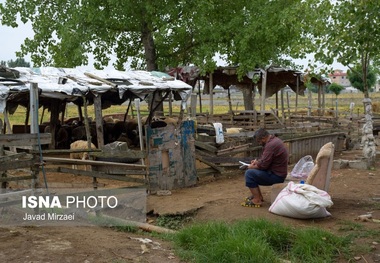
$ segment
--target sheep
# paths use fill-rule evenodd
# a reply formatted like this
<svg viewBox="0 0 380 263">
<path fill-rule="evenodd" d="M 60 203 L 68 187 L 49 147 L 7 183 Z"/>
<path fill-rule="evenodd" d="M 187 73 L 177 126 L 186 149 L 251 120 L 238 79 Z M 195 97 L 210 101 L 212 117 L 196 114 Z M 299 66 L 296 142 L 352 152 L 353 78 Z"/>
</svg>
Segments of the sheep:
<svg viewBox="0 0 380 263">
<path fill-rule="evenodd" d="M 245 129 L 241 128 L 237 128 L 234 127 L 230 128 L 226 128 L 226 134 L 236 134 L 241 132 Z"/>
<path fill-rule="evenodd" d="M 70 144 L 70 148 L 71 150 L 75 150 L 88 149 L 88 145 L 87 141 L 82 140 L 78 140 Z M 90 158 L 90 156 L 88 152 L 74 152 L 70 153 L 70 158 L 73 159 L 89 160 Z M 92 150 L 97 149 L 95 145 L 92 142 L 91 144 L 91 148 Z M 72 165 L 72 169 L 77 169 L 77 165 Z M 87 166 L 85 166 L 85 170 L 87 171 Z"/>
</svg>

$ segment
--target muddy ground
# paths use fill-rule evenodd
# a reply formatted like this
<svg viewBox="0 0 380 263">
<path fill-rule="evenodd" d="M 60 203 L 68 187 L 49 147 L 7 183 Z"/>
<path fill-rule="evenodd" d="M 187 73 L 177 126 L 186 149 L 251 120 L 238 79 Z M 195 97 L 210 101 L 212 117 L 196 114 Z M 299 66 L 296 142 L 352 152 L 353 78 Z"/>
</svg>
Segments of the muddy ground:
<svg viewBox="0 0 380 263">
<path fill-rule="evenodd" d="M 239 204 L 249 193 L 244 184 L 243 170 L 233 169 L 223 175 L 202 177 L 196 186 L 189 188 L 171 191 L 171 195 L 162 196 L 152 195 L 147 196 L 147 209 L 149 222 L 155 224 L 156 216 L 161 215 L 186 214 L 192 217 L 190 223 L 195 222 L 213 220 L 220 220 L 231 222 L 235 220 L 251 218 L 265 218 L 275 221 L 279 221 L 297 226 L 310 226 L 317 227 L 341 234 L 351 230 L 347 227 L 354 223 L 360 224 L 365 229 L 369 231 L 380 229 L 380 168 L 378 158 L 375 170 L 338 169 L 332 171 L 331 183 L 329 192 L 335 205 L 327 210 L 333 215 L 327 218 L 302 220 L 279 216 L 269 212 L 270 200 L 270 187 L 262 187 L 265 201 L 262 208 L 251 208 L 243 207 Z M 161 262 L 181 262 L 174 252 L 170 243 L 151 236 L 145 232 L 131 233 L 117 231 L 108 227 L 90 226 L 81 227 L 41 226 L 18 227 L 0 227 L 0 257 L 2 262 Z M 369 248 L 367 252 L 357 255 L 351 262 L 380 262 L 380 237 L 368 236 L 356 241 Z M 57 182 L 91 184 L 91 179 L 78 176 L 59 176 L 50 174 L 47 180 L 51 182 Z M 372 219 L 365 222 L 358 220 L 358 216 L 372 213 Z M 111 186 L 109 181 L 100 181 L 105 187 Z M 345 158 L 345 155 L 336 154 L 335 159 Z M 150 238 L 145 245 L 142 238 Z"/>
</svg>

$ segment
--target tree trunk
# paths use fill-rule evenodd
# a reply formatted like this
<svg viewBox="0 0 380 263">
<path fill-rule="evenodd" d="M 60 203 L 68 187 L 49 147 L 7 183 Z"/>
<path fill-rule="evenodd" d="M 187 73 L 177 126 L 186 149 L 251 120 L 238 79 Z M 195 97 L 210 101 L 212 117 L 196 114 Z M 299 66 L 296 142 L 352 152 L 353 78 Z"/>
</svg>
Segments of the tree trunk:
<svg viewBox="0 0 380 263">
<path fill-rule="evenodd" d="M 255 94 L 253 90 L 253 84 L 250 84 L 252 85 L 246 87 L 242 89 L 244 105 L 245 110 L 254 110 L 254 96 Z"/>
<path fill-rule="evenodd" d="M 145 58 L 147 69 L 147 71 L 154 71 L 158 70 L 156 53 L 155 45 L 153 36 L 152 31 L 149 27 L 148 23 L 144 22 L 142 28 L 142 41 L 144 48 Z M 154 97 L 152 96 L 149 98 L 153 101 L 148 102 L 151 106 L 150 110 L 155 109 L 156 107 L 156 111 L 164 112 L 163 111 L 163 103 L 161 103 L 162 99 L 162 95 L 160 92 L 156 92 Z"/>
<path fill-rule="evenodd" d="M 367 80 L 367 74 L 368 70 L 369 60 L 367 56 L 362 58 L 362 71 L 364 91 L 364 97 L 365 97 L 363 101 L 365 114 L 365 123 L 362 129 L 362 138 L 363 154 L 367 161 L 368 168 L 374 167 L 376 155 L 376 146 L 375 139 L 373 135 L 373 122 L 372 103 L 370 97 L 369 99 L 369 94 Z"/>
</svg>

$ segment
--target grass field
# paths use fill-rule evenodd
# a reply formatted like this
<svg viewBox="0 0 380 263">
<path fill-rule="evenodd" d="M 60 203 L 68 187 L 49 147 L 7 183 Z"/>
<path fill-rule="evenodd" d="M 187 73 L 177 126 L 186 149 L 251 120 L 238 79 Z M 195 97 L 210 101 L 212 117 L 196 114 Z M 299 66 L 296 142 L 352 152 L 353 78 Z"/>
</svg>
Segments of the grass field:
<svg viewBox="0 0 380 263">
<path fill-rule="evenodd" d="M 362 93 L 347 93 L 341 94 L 337 97 L 333 94 L 325 94 L 325 107 L 327 111 L 332 111 L 338 106 L 339 116 L 344 117 L 350 115 L 350 105 L 353 101 L 354 105 L 352 113 L 359 115 L 364 113 L 363 102 L 364 97 Z M 226 94 L 219 94 L 213 98 L 213 114 L 223 114 L 229 112 L 229 106 L 228 99 Z M 9 117 L 11 124 L 25 124 L 26 108 L 19 106 L 15 113 Z M 244 110 L 242 92 L 231 93 L 231 105 L 233 111 L 239 111 Z M 207 113 L 211 112 L 209 100 L 209 95 L 202 95 L 202 111 L 199 105 L 199 98 L 197 98 L 197 113 Z M 103 116 L 110 114 L 120 113 L 124 114 L 127 109 L 127 104 L 124 104 L 111 107 L 102 111 Z M 298 96 L 298 101 L 297 112 L 301 112 L 306 113 L 308 109 L 308 96 Z M 380 93 L 373 93 L 370 95 L 372 100 L 374 113 L 380 113 Z M 68 104 L 65 116 L 66 119 L 78 116 L 76 105 Z M 296 97 L 294 92 L 289 95 L 289 111 L 294 113 L 296 109 Z M 276 100 L 274 95 L 266 100 L 266 110 L 276 109 Z M 314 111 L 318 109 L 318 95 L 312 92 L 311 106 L 311 110 Z M 173 103 L 173 115 L 179 114 L 180 109 L 180 102 L 177 101 Z M 49 113 L 45 111 L 43 120 L 41 121 L 42 109 L 40 108 L 39 120 L 42 122 L 49 122 Z M 141 102 L 141 109 L 142 115 L 146 115 L 148 107 L 147 102 Z M 260 110 L 260 97 L 258 94 L 254 100 L 255 109 Z M 94 118 L 94 107 L 90 105 L 88 108 L 88 115 Z M 287 96 L 284 96 L 284 111 L 288 112 Z M 164 103 L 164 109 L 166 116 L 169 112 L 168 109 L 168 103 Z M 278 105 L 278 109 L 280 116 L 282 111 L 281 103 L 279 100 Z M 136 115 L 136 110 L 129 111 L 129 116 Z M 3 119 L 3 113 L 0 118 Z M 189 99 L 188 105 L 191 104 Z"/>
</svg>

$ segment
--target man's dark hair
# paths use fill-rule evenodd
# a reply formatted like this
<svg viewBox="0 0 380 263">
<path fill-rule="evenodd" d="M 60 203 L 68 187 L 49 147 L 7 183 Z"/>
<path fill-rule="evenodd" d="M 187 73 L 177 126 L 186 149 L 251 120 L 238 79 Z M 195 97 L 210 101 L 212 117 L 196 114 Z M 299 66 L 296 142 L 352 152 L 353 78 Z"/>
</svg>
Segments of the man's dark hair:
<svg viewBox="0 0 380 263">
<path fill-rule="evenodd" d="M 255 132 L 254 137 L 254 139 L 259 140 L 260 140 L 268 136 L 269 134 L 269 133 L 266 129 L 262 128 L 260 128 Z"/>
</svg>

